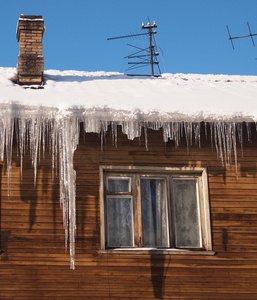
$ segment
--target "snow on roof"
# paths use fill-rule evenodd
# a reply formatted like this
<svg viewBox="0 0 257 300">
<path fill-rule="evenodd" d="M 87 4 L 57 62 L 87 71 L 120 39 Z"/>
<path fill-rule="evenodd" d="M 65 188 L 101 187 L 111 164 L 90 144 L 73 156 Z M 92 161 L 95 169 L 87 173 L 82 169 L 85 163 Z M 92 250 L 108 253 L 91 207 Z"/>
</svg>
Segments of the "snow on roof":
<svg viewBox="0 0 257 300">
<path fill-rule="evenodd" d="M 73 113 L 86 115 L 93 118 L 111 121 L 137 120 L 146 121 L 186 121 L 190 122 L 209 121 L 232 121 L 243 122 L 257 121 L 257 107 L 256 103 L 257 93 L 257 76 L 178 74 L 164 74 L 159 78 L 144 77 L 138 76 L 134 77 L 114 72 L 93 72 L 48 70 L 44 72 L 45 85 L 43 89 L 30 89 L 13 83 L 10 79 L 16 75 L 16 68 L 0 68 L 0 105 L 12 105 L 14 115 L 19 116 L 19 110 L 38 110 L 51 111 L 63 115 Z"/>
</svg>

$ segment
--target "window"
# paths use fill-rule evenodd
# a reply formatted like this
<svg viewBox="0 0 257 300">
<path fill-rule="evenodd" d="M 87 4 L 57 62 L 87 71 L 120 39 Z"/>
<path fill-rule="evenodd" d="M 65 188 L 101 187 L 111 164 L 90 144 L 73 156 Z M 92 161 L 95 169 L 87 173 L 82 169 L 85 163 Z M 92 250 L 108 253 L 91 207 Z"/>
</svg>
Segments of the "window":
<svg viewBox="0 0 257 300">
<path fill-rule="evenodd" d="M 206 169 L 200 168 L 180 168 L 116 167 L 101 167 L 101 189 L 102 199 L 101 203 L 102 215 L 102 249 L 176 249 L 199 250 L 211 250 L 211 242 L 208 193 Z"/>
</svg>

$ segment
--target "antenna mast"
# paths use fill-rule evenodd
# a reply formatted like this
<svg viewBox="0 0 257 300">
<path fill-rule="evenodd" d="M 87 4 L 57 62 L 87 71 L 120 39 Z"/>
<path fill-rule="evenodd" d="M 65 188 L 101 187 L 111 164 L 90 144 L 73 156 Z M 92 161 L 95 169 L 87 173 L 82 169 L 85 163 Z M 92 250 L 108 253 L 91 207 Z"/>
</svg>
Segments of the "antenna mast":
<svg viewBox="0 0 257 300">
<path fill-rule="evenodd" d="M 153 51 L 154 45 L 152 43 L 152 35 L 157 32 L 156 31 L 152 31 L 152 28 L 157 28 L 157 25 L 155 21 L 154 21 L 152 25 L 151 25 L 149 21 L 146 26 L 143 22 L 142 25 L 142 29 L 148 29 L 149 41 L 150 58 L 151 72 L 151 76 L 154 77 L 154 71 L 153 64 L 154 66 L 153 55 Z"/>
<path fill-rule="evenodd" d="M 149 32 L 144 33 L 128 35 L 121 36 L 109 38 L 106 40 L 110 40 L 134 37 L 148 35 L 149 43 L 149 47 L 145 48 L 142 48 L 128 44 L 130 46 L 139 50 L 139 51 L 136 52 L 129 55 L 123 58 L 134 59 L 138 61 L 128 62 L 129 65 L 132 65 L 126 70 L 130 70 L 146 66 L 146 65 L 150 65 L 151 69 L 151 76 L 154 77 L 159 76 L 154 74 L 154 65 L 158 66 L 159 71 L 160 75 L 161 73 L 158 60 L 157 61 L 157 56 L 159 55 L 158 51 L 155 51 L 156 44 L 155 46 L 153 42 L 155 41 L 154 35 L 158 32 L 152 30 L 157 27 L 155 20 L 152 25 L 150 22 L 149 16 L 148 19 L 149 20 L 147 24 L 142 23 L 142 28 L 143 30 L 147 30 Z M 134 75 L 132 74 L 127 74 L 130 75 Z"/>
</svg>

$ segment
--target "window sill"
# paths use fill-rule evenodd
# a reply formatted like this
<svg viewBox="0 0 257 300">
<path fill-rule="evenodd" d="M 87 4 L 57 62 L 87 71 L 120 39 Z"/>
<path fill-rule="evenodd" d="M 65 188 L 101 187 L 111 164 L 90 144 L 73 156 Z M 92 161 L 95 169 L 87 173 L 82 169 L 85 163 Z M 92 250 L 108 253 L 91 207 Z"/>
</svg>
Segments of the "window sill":
<svg viewBox="0 0 257 300">
<path fill-rule="evenodd" d="M 215 255 L 216 252 L 209 250 L 196 250 L 176 249 L 166 249 L 146 248 L 115 248 L 113 249 L 102 249 L 98 251 L 98 253 L 103 254 L 125 254 L 132 255 L 136 254 L 145 255 L 153 254 L 178 255 L 184 255 L 205 256 L 211 256 Z"/>
</svg>

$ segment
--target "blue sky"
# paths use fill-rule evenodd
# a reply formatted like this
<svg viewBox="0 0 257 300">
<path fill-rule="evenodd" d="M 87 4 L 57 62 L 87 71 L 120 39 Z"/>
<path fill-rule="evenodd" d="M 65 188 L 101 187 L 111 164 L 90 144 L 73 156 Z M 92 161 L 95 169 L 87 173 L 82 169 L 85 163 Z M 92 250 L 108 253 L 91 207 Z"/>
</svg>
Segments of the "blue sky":
<svg viewBox="0 0 257 300">
<path fill-rule="evenodd" d="M 15 67 L 17 63 L 18 49 L 18 44 L 16 40 L 16 24 L 21 13 L 42 15 L 45 21 L 46 30 L 43 41 L 43 54 L 45 58 L 45 69 L 96 71 L 111 71 L 124 72 L 128 66 L 126 61 L 123 57 L 133 52 L 127 43 L 143 48 L 142 39 L 138 38 L 107 41 L 108 37 L 137 33 L 141 33 L 141 24 L 148 21 L 147 16 L 158 24 L 156 39 L 162 55 L 159 59 L 162 72 L 176 73 L 225 74 L 257 75 L 257 46 L 253 47 L 250 37 L 234 41 L 235 50 L 232 49 L 228 36 L 226 25 L 228 25 L 232 36 L 248 34 L 247 22 L 249 22 L 253 33 L 257 33 L 257 0 L 251 0 L 139 0 L 75 0 L 71 1 L 65 0 L 16 0 L 6 1 L 2 0 L 0 6 L 1 15 L 0 20 L 0 67 Z M 140 73 L 149 73 L 149 68 L 136 71 Z"/>
</svg>

